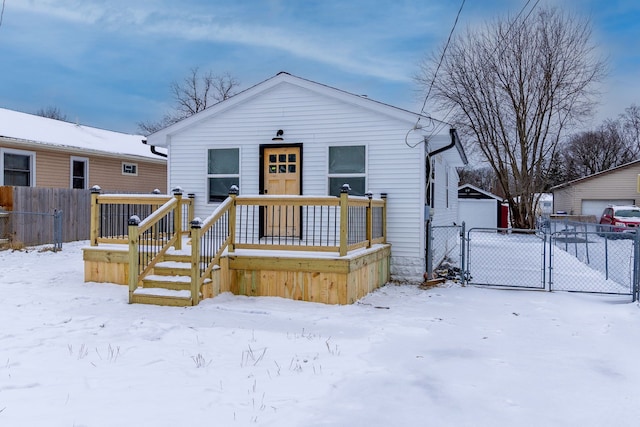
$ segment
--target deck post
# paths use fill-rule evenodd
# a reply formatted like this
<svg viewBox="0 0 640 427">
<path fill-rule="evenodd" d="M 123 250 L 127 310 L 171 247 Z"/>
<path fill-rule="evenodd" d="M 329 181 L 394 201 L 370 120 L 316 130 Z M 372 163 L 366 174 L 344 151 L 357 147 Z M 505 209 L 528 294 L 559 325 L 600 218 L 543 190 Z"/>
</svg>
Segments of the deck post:
<svg viewBox="0 0 640 427">
<path fill-rule="evenodd" d="M 191 240 L 191 293 L 192 305 L 198 305 L 200 298 L 199 286 L 200 282 L 201 246 L 201 229 L 203 224 L 201 218 L 194 218 L 190 223 L 191 228 L 190 232 Z"/>
<path fill-rule="evenodd" d="M 138 245 L 139 230 L 138 226 L 140 222 L 140 218 L 133 214 L 128 221 L 128 236 L 129 250 L 128 254 L 129 268 L 129 275 L 128 279 L 129 289 L 129 303 L 132 303 L 133 299 L 133 294 L 138 287 L 139 267 L 139 243 Z"/>
<path fill-rule="evenodd" d="M 369 203 L 366 209 L 366 230 L 367 248 L 370 248 L 373 234 L 373 216 L 372 214 L 373 210 L 372 203 L 373 193 L 369 191 L 365 194 L 369 201 Z"/>
<path fill-rule="evenodd" d="M 101 190 L 100 186 L 95 185 L 90 189 L 91 193 L 91 197 L 90 238 L 90 246 L 97 246 L 98 244 L 97 240 L 99 235 L 100 219 L 100 211 L 98 203 L 98 200 Z"/>
<path fill-rule="evenodd" d="M 236 198 L 239 193 L 239 187 L 235 185 L 231 185 L 229 192 L 229 196 L 232 201 L 229 210 L 229 225 L 228 223 L 229 231 L 229 236 L 230 240 L 228 246 L 228 252 L 235 252 L 235 239 L 236 217 Z"/>
<path fill-rule="evenodd" d="M 187 197 L 188 197 L 189 201 L 188 210 L 187 216 L 188 214 L 187 222 L 190 223 L 195 217 L 195 194 L 193 193 L 188 193 Z"/>
<path fill-rule="evenodd" d="M 350 187 L 346 183 L 341 187 L 340 194 L 340 256 L 344 256 L 347 254 L 348 240 L 348 215 L 349 211 L 348 202 L 348 198 Z"/>
<path fill-rule="evenodd" d="M 384 205 L 382 211 L 382 225 L 383 243 L 387 243 L 387 232 L 386 228 L 387 224 L 387 193 L 381 193 L 381 198 L 384 202 Z"/>
<path fill-rule="evenodd" d="M 174 212 L 174 233 L 178 235 L 174 245 L 176 250 L 182 250 L 182 189 L 179 187 L 172 189 L 174 198 L 178 201 Z"/>
</svg>

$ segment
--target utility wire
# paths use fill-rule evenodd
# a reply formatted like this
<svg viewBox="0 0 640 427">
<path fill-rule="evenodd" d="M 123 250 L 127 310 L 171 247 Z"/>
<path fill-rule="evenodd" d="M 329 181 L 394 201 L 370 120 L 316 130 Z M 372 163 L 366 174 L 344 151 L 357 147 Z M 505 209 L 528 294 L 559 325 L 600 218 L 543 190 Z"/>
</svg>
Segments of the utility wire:
<svg viewBox="0 0 640 427">
<path fill-rule="evenodd" d="M 2 24 L 3 16 L 5 8 L 5 1 L 7 0 L 3 0 L 2 3 L 2 7 L 0 11 L 0 27 Z"/>
<path fill-rule="evenodd" d="M 532 0 L 527 0 L 507 30 L 502 37 L 498 45 L 503 45 L 498 56 L 502 55 L 507 47 L 506 38 L 513 28 Z M 438 126 L 429 134 L 428 138 L 432 136 L 438 132 L 443 128 L 447 118 L 453 111 L 456 107 L 452 107 L 446 114 Z M 525 23 L 541 0 L 536 0 L 536 1 L 522 21 L 521 24 Z M 426 105 L 426 98 L 425 103 Z"/>
<path fill-rule="evenodd" d="M 458 11 L 453 25 L 450 31 L 447 41 L 443 50 L 438 64 L 423 103 L 420 113 L 422 115 L 426 106 L 427 101 L 429 97 L 437 76 L 439 70 L 443 62 L 444 58 L 452 37 L 454 31 L 456 27 L 462 10 L 466 0 L 463 0 Z M 419 116 L 418 121 L 419 123 L 420 118 Z"/>
<path fill-rule="evenodd" d="M 444 59 L 444 56 L 450 43 L 453 33 L 456 27 L 462 10 L 466 1 L 467 0 L 463 0 L 458 11 L 453 25 L 451 29 L 446 43 L 440 58 L 439 62 L 425 98 L 419 115 L 415 124 L 413 128 L 409 130 L 405 136 L 405 144 L 411 148 L 414 148 L 422 142 L 411 145 L 408 141 L 408 137 L 411 132 L 419 128 L 419 124 L 425 109 L 427 101 L 431 92 L 433 86 L 438 72 Z"/>
</svg>

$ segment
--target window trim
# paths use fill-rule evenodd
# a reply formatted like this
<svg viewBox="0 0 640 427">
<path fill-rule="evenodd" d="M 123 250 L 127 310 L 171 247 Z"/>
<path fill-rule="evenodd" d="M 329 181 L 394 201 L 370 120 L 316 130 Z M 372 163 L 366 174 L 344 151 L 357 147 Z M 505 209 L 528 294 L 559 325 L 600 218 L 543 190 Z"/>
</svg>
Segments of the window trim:
<svg viewBox="0 0 640 427">
<path fill-rule="evenodd" d="M 205 153 L 204 159 L 206 182 L 205 186 L 206 190 L 206 203 L 209 205 L 215 205 L 220 204 L 223 200 L 215 200 L 211 201 L 210 198 L 211 197 L 209 183 L 210 178 L 237 178 L 238 186 L 241 187 L 242 165 L 242 147 L 238 146 L 218 146 L 214 147 L 207 147 Z M 210 174 L 208 168 L 209 154 L 210 150 L 228 150 L 233 149 L 238 150 L 238 174 Z"/>
<path fill-rule="evenodd" d="M 36 152 L 9 148 L 0 148 L 0 185 L 6 185 L 4 182 L 4 154 L 15 154 L 20 155 L 29 156 L 30 160 L 30 182 L 29 187 L 36 187 Z"/>
<path fill-rule="evenodd" d="M 73 180 L 74 182 L 74 172 L 73 167 L 74 161 L 83 162 L 84 164 L 84 187 L 81 189 L 88 189 L 89 181 L 89 159 L 85 157 L 71 156 L 70 159 L 70 189 L 74 189 Z"/>
<path fill-rule="evenodd" d="M 327 146 L 326 153 L 326 169 L 327 173 L 326 188 L 326 194 L 330 195 L 330 182 L 331 178 L 364 178 L 364 188 L 365 192 L 368 191 L 368 144 L 359 144 L 345 143 L 343 144 L 332 144 Z M 329 173 L 330 161 L 330 152 L 332 147 L 364 147 L 364 173 Z"/>
<path fill-rule="evenodd" d="M 139 168 L 138 163 L 132 162 L 124 162 L 124 160 L 121 164 L 121 174 L 124 176 L 138 176 L 138 174 Z M 135 173 L 133 173 L 125 172 L 125 166 L 134 166 L 135 168 Z"/>
</svg>

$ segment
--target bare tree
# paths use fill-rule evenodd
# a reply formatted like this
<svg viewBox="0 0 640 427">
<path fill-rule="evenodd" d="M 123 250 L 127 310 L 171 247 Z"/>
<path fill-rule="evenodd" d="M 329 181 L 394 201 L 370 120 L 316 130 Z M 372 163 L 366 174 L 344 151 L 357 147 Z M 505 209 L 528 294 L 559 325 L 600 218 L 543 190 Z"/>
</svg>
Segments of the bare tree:
<svg viewBox="0 0 640 427">
<path fill-rule="evenodd" d="M 623 136 L 627 145 L 632 149 L 636 158 L 640 157 L 640 107 L 633 103 L 631 106 L 625 109 L 625 113 L 621 114 L 619 117 L 623 130 Z"/>
<path fill-rule="evenodd" d="M 588 116 L 595 95 L 594 84 L 601 80 L 605 72 L 605 63 L 595 55 L 589 22 L 551 8 L 545 8 L 523 18 L 502 18 L 453 39 L 435 77 L 440 54 L 425 62 L 419 82 L 428 87 L 433 80 L 432 94 L 437 104 L 443 111 L 450 111 L 457 129 L 478 148 L 496 174 L 498 183 L 510 205 L 514 227 L 533 228 L 535 224 L 535 211 L 536 199 L 544 186 L 544 169 L 555 152 L 560 138 L 568 126 Z"/>
<path fill-rule="evenodd" d="M 496 179 L 494 171 L 489 167 L 476 167 L 467 166 L 458 169 L 460 185 L 465 184 L 470 184 L 487 191 L 494 192 Z"/>
<path fill-rule="evenodd" d="M 66 121 L 67 119 L 66 114 L 62 113 L 58 107 L 51 106 L 37 110 L 35 114 L 39 116 L 57 120 Z"/>
<path fill-rule="evenodd" d="M 175 81 L 170 84 L 170 90 L 174 103 L 173 110 L 169 112 L 159 121 L 138 122 L 138 128 L 145 134 L 150 134 L 199 112 L 214 104 L 234 96 L 239 85 L 239 81 L 227 73 L 220 75 L 216 75 L 211 71 L 201 73 L 198 67 L 194 67 L 182 81 Z"/>
<path fill-rule="evenodd" d="M 594 131 L 587 131 L 571 136 L 562 149 L 566 165 L 570 169 L 567 174 L 573 179 L 593 174 L 627 163 L 634 159 L 633 147 L 628 144 L 624 137 L 622 124 L 616 120 L 607 120 Z"/>
</svg>

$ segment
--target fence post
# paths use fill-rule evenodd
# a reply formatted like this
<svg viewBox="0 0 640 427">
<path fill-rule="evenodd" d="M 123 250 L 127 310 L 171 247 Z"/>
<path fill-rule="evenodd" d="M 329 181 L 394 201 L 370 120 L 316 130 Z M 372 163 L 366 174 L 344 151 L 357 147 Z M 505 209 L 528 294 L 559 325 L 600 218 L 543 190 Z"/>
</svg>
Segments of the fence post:
<svg viewBox="0 0 640 427">
<path fill-rule="evenodd" d="M 386 243 L 387 241 L 386 224 L 387 226 L 387 193 L 381 193 L 381 198 L 384 202 L 383 208 L 382 211 L 382 227 L 383 243 Z"/>
<path fill-rule="evenodd" d="M 366 209 L 366 232 L 367 248 L 370 248 L 373 234 L 373 208 L 372 203 L 373 193 L 369 191 L 365 194 L 369 200 L 369 203 Z"/>
<path fill-rule="evenodd" d="M 174 210 L 174 232 L 177 236 L 174 246 L 176 250 L 182 250 L 182 189 L 179 187 L 172 189 L 174 198 L 177 200 L 177 204 Z"/>
<path fill-rule="evenodd" d="M 426 262 L 427 280 L 430 280 L 434 277 L 432 276 L 433 270 L 433 249 L 432 244 L 433 236 L 433 232 L 431 220 L 427 220 L 425 228 L 425 238 L 426 250 L 425 254 L 426 258 Z"/>
<path fill-rule="evenodd" d="M 231 204 L 229 210 L 229 225 L 228 223 L 230 241 L 228 247 L 228 252 L 235 252 L 235 239 L 236 217 L 236 198 L 239 193 L 239 187 L 235 185 L 231 185 L 229 192 L 229 196 L 231 199 Z"/>
<path fill-rule="evenodd" d="M 55 209 L 54 212 L 54 246 L 53 251 L 56 252 L 62 249 L 62 244 L 63 240 L 62 231 L 63 224 L 62 217 L 63 211 Z"/>
<path fill-rule="evenodd" d="M 140 222 L 140 218 L 133 214 L 128 221 L 129 259 L 129 275 L 128 279 L 129 289 L 129 303 L 133 303 L 133 294 L 138 287 L 139 265 L 139 247 L 138 243 L 139 231 L 138 226 Z"/>
<path fill-rule="evenodd" d="M 91 193 L 91 205 L 90 228 L 90 246 L 97 246 L 98 242 L 97 241 L 99 235 L 100 221 L 100 211 L 98 203 L 98 199 L 101 191 L 101 186 L 95 185 L 90 189 Z"/>
<path fill-rule="evenodd" d="M 466 268 L 465 245 L 465 238 L 466 228 L 466 224 L 463 220 L 461 227 L 460 241 L 461 249 L 461 282 L 464 287 L 466 284 Z"/>
<path fill-rule="evenodd" d="M 348 228 L 348 197 L 350 188 L 348 184 L 345 183 L 341 188 L 340 193 L 340 241 L 339 252 L 340 256 L 344 256 L 347 254 Z"/>
<path fill-rule="evenodd" d="M 191 237 L 191 291 L 192 305 L 199 305 L 200 293 L 199 287 L 200 283 L 201 245 L 201 229 L 203 224 L 201 218 L 194 218 L 190 223 L 191 229 L 190 233 Z"/>
<path fill-rule="evenodd" d="M 640 297 L 640 285 L 639 287 L 640 277 L 640 233 L 635 232 L 634 235 L 634 260 L 632 292 L 632 302 L 636 302 Z"/>
</svg>

